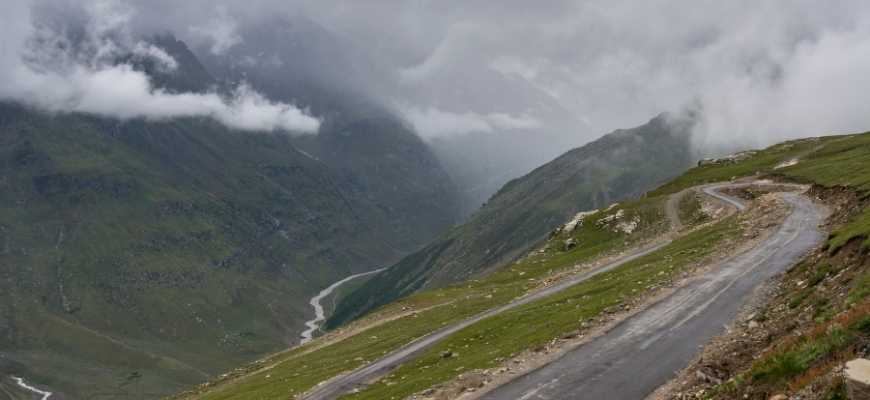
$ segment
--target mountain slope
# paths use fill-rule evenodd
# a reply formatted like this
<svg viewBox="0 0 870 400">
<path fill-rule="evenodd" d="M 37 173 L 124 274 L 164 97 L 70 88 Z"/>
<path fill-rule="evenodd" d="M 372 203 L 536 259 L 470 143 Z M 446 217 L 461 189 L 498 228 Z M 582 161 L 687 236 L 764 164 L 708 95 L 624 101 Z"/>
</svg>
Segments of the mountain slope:
<svg viewBox="0 0 870 400">
<path fill-rule="evenodd" d="M 405 258 L 385 272 L 379 274 L 343 300 L 327 325 L 333 327 L 361 315 L 366 311 L 422 288 L 440 286 L 491 271 L 521 255 L 558 225 L 579 211 L 597 208 L 616 200 L 639 195 L 654 185 L 676 175 L 692 163 L 689 135 L 693 122 L 690 115 L 679 118 L 660 115 L 644 125 L 631 129 L 616 131 L 584 146 L 570 151 L 521 178 L 509 182 L 466 223 L 449 231 L 421 250 Z"/>
<path fill-rule="evenodd" d="M 756 238 L 785 237 L 789 241 L 808 230 L 779 227 L 790 211 L 763 195 L 778 185 L 732 186 L 726 192 L 752 203 L 746 211 L 731 215 L 721 204 L 707 202 L 702 195 L 682 191 L 689 187 L 741 177 L 769 177 L 814 184 L 811 194 L 831 206 L 833 233 L 826 246 L 780 278 L 786 281 L 773 303 L 752 314 L 754 325 L 741 318 L 734 322 L 730 334 L 708 354 L 675 382 L 691 387 L 676 396 L 727 398 L 768 398 L 779 392 L 819 399 L 845 398 L 840 361 L 866 353 L 868 338 L 868 281 L 867 167 L 870 134 L 793 141 L 700 165 L 641 197 L 585 216 L 582 223 L 560 230 L 532 252 L 493 274 L 448 286 L 416 292 L 304 346 L 296 347 L 235 370 L 176 398 L 210 400 L 302 397 L 301 393 L 315 394 L 330 386 L 349 391 L 341 399 L 428 398 L 455 398 L 472 391 L 476 394 L 523 374 L 598 336 L 603 327 L 616 326 L 612 332 L 627 330 L 624 318 L 642 315 L 646 306 L 667 308 L 667 319 L 681 316 L 672 311 L 695 301 L 673 296 L 673 289 L 712 281 L 688 279 L 696 273 L 724 274 L 738 280 L 748 275 L 709 266 L 726 260 L 745 244 L 757 245 Z M 466 327 L 406 359 L 395 356 L 430 340 L 430 334 L 458 326 Z M 560 286 L 564 291 L 505 312 L 502 307 Z M 683 229 L 667 234 L 666 208 L 675 206 Z M 658 249 L 609 271 L 606 265 L 643 249 Z M 652 343 L 663 336 L 628 327 L 645 342 Z M 620 229 L 621 221 L 638 221 L 634 230 Z M 490 316 L 467 327 L 464 322 L 481 314 Z M 682 322 L 665 326 L 666 330 L 687 329 Z M 358 378 L 379 377 L 356 386 Z M 785 339 L 772 341 L 765 330 Z M 575 239 L 576 247 L 565 246 L 566 239 Z M 728 282 L 715 279 L 711 287 Z M 569 280 L 583 281 L 565 288 Z M 670 358 L 674 349 L 663 347 Z"/>
<path fill-rule="evenodd" d="M 379 267 L 413 251 L 455 220 L 455 189 L 425 144 L 400 124 L 390 124 L 387 115 L 374 118 L 326 117 L 324 136 L 294 137 L 282 134 L 253 134 L 234 131 L 208 119 L 192 118 L 163 121 L 135 120 L 119 121 L 78 114 L 48 114 L 13 103 L 0 104 L 0 373 L 26 377 L 29 382 L 49 387 L 65 398 L 90 398 L 98 394 L 114 397 L 154 398 L 202 381 L 212 374 L 295 342 L 303 322 L 311 312 L 306 300 L 318 290 L 347 275 Z M 179 74 L 164 76 L 151 70 L 156 85 L 171 91 L 206 90 L 220 79 L 212 78 L 183 43 L 163 35 L 156 40 L 179 62 Z M 135 67 L 150 72 L 146 63 Z"/>
</svg>

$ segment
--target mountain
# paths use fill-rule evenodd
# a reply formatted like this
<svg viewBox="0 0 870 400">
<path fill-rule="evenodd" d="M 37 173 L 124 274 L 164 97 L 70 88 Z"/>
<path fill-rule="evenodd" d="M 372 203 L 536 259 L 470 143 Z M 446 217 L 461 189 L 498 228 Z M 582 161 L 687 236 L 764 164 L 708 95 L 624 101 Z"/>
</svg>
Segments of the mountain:
<svg viewBox="0 0 870 400">
<path fill-rule="evenodd" d="M 303 321 L 311 316 L 307 298 L 340 278 L 386 265 L 415 250 L 456 221 L 458 210 L 454 185 L 424 142 L 388 113 L 347 113 L 342 109 L 324 110 L 321 134 L 304 136 L 237 132 L 206 118 L 183 118 L 161 121 L 136 119 L 123 121 L 73 113 L 48 114 L 19 104 L 0 103 L 0 353 L 0 373 L 24 377 L 59 392 L 59 397 L 72 399 L 97 397 L 155 398 L 200 382 L 213 374 L 296 342 Z M 134 67 L 150 74 L 155 85 L 170 92 L 205 91 L 225 84 L 227 77 L 213 74 L 184 43 L 167 34 L 151 39 L 179 63 L 176 73 L 165 74 L 146 62 L 134 62 Z"/>
<path fill-rule="evenodd" d="M 424 288 L 439 287 L 493 271 L 523 254 L 557 226 L 579 211 L 598 208 L 618 200 L 636 196 L 678 174 L 691 165 L 694 158 L 690 143 L 690 133 L 694 123 L 693 113 L 680 116 L 660 115 L 637 128 L 614 131 L 588 144 L 570 151 L 524 176 L 508 182 L 466 223 L 450 230 L 419 251 L 409 255 L 344 298 L 328 322 L 331 328 L 353 319 L 376 307 Z"/>
</svg>

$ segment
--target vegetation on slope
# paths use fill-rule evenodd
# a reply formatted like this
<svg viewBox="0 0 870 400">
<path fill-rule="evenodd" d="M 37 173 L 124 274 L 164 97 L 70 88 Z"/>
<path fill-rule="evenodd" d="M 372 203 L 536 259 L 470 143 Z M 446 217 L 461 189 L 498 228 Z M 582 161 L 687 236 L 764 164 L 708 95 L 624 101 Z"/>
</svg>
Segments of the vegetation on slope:
<svg viewBox="0 0 870 400">
<path fill-rule="evenodd" d="M 256 134 L 233 131 L 206 118 L 120 121 L 79 114 L 50 114 L 6 102 L 0 104 L 0 350 L 0 374 L 19 375 L 69 398 L 115 397 L 154 398 L 200 382 L 210 375 L 293 344 L 311 311 L 306 299 L 335 280 L 396 261 L 454 222 L 458 212 L 454 187 L 424 142 L 393 116 L 380 110 L 351 115 L 332 110 L 318 135 Z M 135 65 L 151 75 L 156 86 L 168 91 L 202 91 L 217 83 L 183 43 L 167 35 L 153 39 L 181 64 L 174 74 L 162 74 L 150 65 Z"/>
<path fill-rule="evenodd" d="M 752 315 L 750 322 L 737 323 L 732 332 L 710 347 L 696 367 L 704 378 L 680 377 L 694 382 L 680 389 L 686 398 L 706 398 L 725 399 L 738 398 L 766 399 L 779 393 L 806 399 L 846 399 L 845 388 L 837 368 L 853 357 L 867 357 L 870 343 L 870 258 L 867 251 L 870 240 L 870 133 L 861 134 L 797 140 L 773 146 L 739 162 L 697 167 L 657 191 L 668 192 L 690 184 L 733 176 L 758 175 L 814 185 L 812 193 L 830 206 L 833 212 L 831 219 L 832 232 L 824 248 L 808 257 L 785 275 L 772 299 Z"/>
<path fill-rule="evenodd" d="M 326 326 L 334 327 L 351 320 L 378 306 L 425 288 L 433 288 L 483 275 L 500 268 L 523 254 L 546 237 L 547 233 L 577 212 L 602 207 L 615 201 L 640 195 L 646 190 L 678 174 L 693 161 L 688 138 L 694 121 L 692 116 L 674 116 L 662 115 L 637 128 L 616 131 L 584 146 L 570 151 L 524 176 L 508 183 L 485 204 L 468 222 L 449 231 L 421 250 L 408 256 L 384 272 L 379 274 L 342 301 Z"/>
<path fill-rule="evenodd" d="M 351 370 L 439 327 L 504 303 L 549 280 L 573 269 L 575 265 L 629 245 L 624 235 L 613 236 L 596 223 L 584 223 L 574 237 L 580 245 L 566 252 L 567 236 L 556 232 L 541 249 L 509 266 L 483 278 L 417 293 L 382 308 L 352 326 L 357 328 L 388 315 L 406 315 L 320 347 L 315 342 L 265 360 L 187 396 L 208 399 L 284 397 L 301 393 L 316 384 L 343 371 Z M 639 295 L 645 288 L 654 287 L 688 264 L 700 258 L 722 239 L 739 233 L 735 224 L 725 221 L 692 234 L 659 251 L 551 297 L 483 321 L 455 334 L 363 391 L 345 396 L 349 398 L 400 398 L 456 377 L 464 371 L 495 366 L 498 361 L 576 330 L 581 321 Z M 845 159 L 860 160 L 861 154 L 870 150 L 864 143 L 870 135 L 792 141 L 762 150 L 742 160 L 727 160 L 698 167 L 652 192 L 643 200 L 620 205 L 628 209 L 643 204 L 660 204 L 664 196 L 690 186 L 748 175 L 773 175 L 788 179 L 827 185 L 836 191 L 836 185 L 857 185 L 862 179 L 863 170 L 854 167 L 854 175 L 838 176 L 826 172 Z M 849 351 L 864 342 L 865 319 L 842 314 L 841 308 L 811 295 L 796 295 L 788 300 L 799 310 L 808 303 L 831 306 L 817 313 L 819 323 L 828 325 L 811 331 L 809 335 L 768 354 L 780 361 L 761 361 L 755 369 L 758 381 L 778 388 L 782 381 L 797 380 L 831 360 L 827 354 Z M 870 292 L 870 279 L 862 269 L 854 269 L 855 275 L 849 279 L 848 309 L 866 316 L 861 302 Z M 678 204 L 684 221 L 706 222 L 697 198 L 688 195 Z M 834 277 L 846 276 L 838 269 L 830 267 L 807 271 L 809 287 L 822 286 Z M 592 222 L 618 211 L 617 209 L 589 217 Z M 862 229 L 852 220 L 841 229 Z M 812 168 L 815 162 L 830 162 L 826 168 Z M 643 217 L 661 220 L 660 211 Z M 645 228 L 640 231 L 646 237 L 657 231 Z M 796 364 L 802 372 L 788 372 Z M 857 215 L 854 209 L 843 211 L 851 216 Z M 866 238 L 860 233 L 850 243 Z M 808 332 L 791 328 L 791 332 Z"/>
<path fill-rule="evenodd" d="M 304 392 L 323 380 L 362 365 L 447 324 L 458 321 L 510 301 L 559 278 L 606 254 L 612 254 L 664 233 L 667 228 L 662 210 L 662 198 L 648 198 L 624 203 L 607 211 L 590 216 L 572 232 L 555 234 L 544 246 L 506 268 L 481 279 L 417 293 L 377 310 L 364 320 L 374 320 L 410 310 L 405 316 L 359 332 L 348 338 L 319 347 L 318 340 L 254 364 L 219 381 L 182 396 L 204 399 L 283 398 Z M 623 220 L 638 221 L 636 229 L 629 234 L 601 221 L 622 211 Z M 567 239 L 573 239 L 578 245 L 567 250 L 563 245 Z"/>
<path fill-rule="evenodd" d="M 571 333 L 576 334 L 583 331 L 584 322 L 598 316 L 606 310 L 619 307 L 653 289 L 667 285 L 688 268 L 709 255 L 724 239 L 737 236 L 740 230 L 733 217 L 714 225 L 694 232 L 659 251 L 625 264 L 616 269 L 599 275 L 555 295 L 481 321 L 451 336 L 425 352 L 415 360 L 396 369 L 385 378 L 357 393 L 342 397 L 349 399 L 400 399 L 456 377 L 465 372 L 496 367 L 505 359 L 521 352 L 543 346 L 554 339 Z M 450 358 L 443 354 L 454 354 Z"/>
</svg>

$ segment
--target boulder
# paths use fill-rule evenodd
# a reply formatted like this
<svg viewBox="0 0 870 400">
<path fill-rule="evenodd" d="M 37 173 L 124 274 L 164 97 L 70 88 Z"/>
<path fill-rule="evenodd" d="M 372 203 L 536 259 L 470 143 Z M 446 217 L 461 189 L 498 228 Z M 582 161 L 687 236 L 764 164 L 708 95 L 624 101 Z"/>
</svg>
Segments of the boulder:
<svg viewBox="0 0 870 400">
<path fill-rule="evenodd" d="M 870 400 L 870 360 L 859 358 L 850 361 L 846 363 L 845 376 L 849 398 L 852 400 Z"/>
</svg>

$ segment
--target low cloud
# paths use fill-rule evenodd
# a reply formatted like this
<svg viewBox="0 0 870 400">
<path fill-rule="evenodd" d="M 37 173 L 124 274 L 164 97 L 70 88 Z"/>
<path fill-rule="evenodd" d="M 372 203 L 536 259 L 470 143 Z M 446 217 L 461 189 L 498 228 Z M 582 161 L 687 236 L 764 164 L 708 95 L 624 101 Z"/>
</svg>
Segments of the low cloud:
<svg viewBox="0 0 870 400">
<path fill-rule="evenodd" d="M 526 130 L 540 127 L 541 123 L 535 119 L 526 115 L 512 115 L 505 113 L 499 113 L 479 114 L 470 112 L 460 113 L 452 113 L 433 108 L 419 108 L 403 107 L 402 112 L 422 138 L 428 139 L 475 133 L 488 133 L 511 130 Z"/>
<path fill-rule="evenodd" d="M 180 117 L 210 117 L 233 129 L 263 131 L 315 132 L 319 129 L 320 121 L 293 105 L 270 101 L 244 84 L 228 95 L 213 93 L 175 93 L 154 87 L 149 76 L 130 65 L 116 62 L 125 56 L 150 58 L 162 69 L 170 73 L 177 68 L 177 61 L 164 51 L 146 42 L 133 40 L 123 28 L 133 13 L 116 2 L 107 1 L 88 3 L 83 9 L 86 23 L 83 38 L 78 42 L 71 42 L 66 33 L 75 27 L 53 25 L 35 18 L 33 4 L 26 1 L 13 1 L 0 19 L 0 33 L 4 38 L 0 54 L 0 72 L 4 77 L 4 85 L 0 86 L 0 99 L 20 102 L 53 112 L 78 112 L 122 119 L 141 118 L 159 120 Z"/>
<path fill-rule="evenodd" d="M 214 55 L 221 55 L 234 46 L 243 42 L 241 37 L 238 32 L 238 24 L 228 13 L 226 7 L 218 4 L 215 9 L 215 16 L 201 25 L 188 28 L 193 35 L 207 40 L 211 43 L 210 50 Z"/>
</svg>

